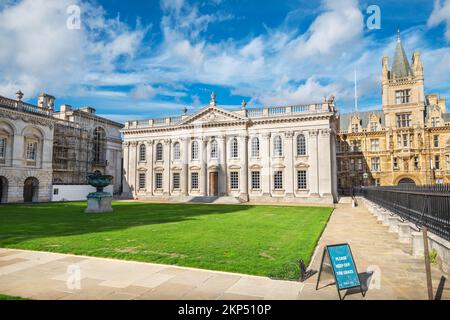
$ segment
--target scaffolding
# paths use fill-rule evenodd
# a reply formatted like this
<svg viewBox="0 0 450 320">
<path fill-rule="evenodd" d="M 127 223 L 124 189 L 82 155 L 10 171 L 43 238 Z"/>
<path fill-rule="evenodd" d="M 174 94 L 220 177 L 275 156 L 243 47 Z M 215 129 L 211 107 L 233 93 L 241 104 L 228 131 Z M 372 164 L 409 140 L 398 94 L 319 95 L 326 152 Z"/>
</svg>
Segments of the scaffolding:
<svg viewBox="0 0 450 320">
<path fill-rule="evenodd" d="M 91 170 L 91 165 L 93 138 L 90 134 L 88 129 L 78 124 L 67 121 L 58 121 L 55 126 L 54 134 L 53 155 L 53 184 L 75 184 L 73 185 L 87 184 L 86 177 Z"/>
</svg>

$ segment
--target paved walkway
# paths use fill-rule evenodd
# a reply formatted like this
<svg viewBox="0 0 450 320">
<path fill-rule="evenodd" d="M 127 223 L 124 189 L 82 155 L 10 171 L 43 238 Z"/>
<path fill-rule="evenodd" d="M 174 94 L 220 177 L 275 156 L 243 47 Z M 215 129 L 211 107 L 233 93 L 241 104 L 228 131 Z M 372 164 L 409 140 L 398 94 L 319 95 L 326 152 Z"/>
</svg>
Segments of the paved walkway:
<svg viewBox="0 0 450 320">
<path fill-rule="evenodd" d="M 329 286 L 316 291 L 315 286 L 317 275 L 302 284 L 297 282 L 272 280 L 267 278 L 153 264 L 40 252 L 0 249 L 0 293 L 36 299 L 219 299 L 227 300 L 242 299 L 337 299 L 337 293 L 334 286 Z M 411 257 L 410 246 L 398 243 L 395 235 L 389 233 L 387 227 L 382 226 L 364 207 L 352 208 L 347 204 L 340 204 L 336 209 L 319 243 L 319 247 L 313 259 L 312 268 L 317 270 L 321 257 L 323 245 L 350 242 L 360 274 L 366 271 L 368 267 L 376 271 L 371 279 L 375 285 L 367 292 L 366 299 L 426 299 L 425 277 L 423 260 Z M 433 268 L 434 287 L 436 291 L 442 275 L 437 268 Z M 450 284 L 446 281 L 441 294 L 443 299 L 450 299 Z M 350 294 L 345 299 L 362 299 L 361 294 Z M 325 280 L 321 286 L 327 285 Z"/>
</svg>

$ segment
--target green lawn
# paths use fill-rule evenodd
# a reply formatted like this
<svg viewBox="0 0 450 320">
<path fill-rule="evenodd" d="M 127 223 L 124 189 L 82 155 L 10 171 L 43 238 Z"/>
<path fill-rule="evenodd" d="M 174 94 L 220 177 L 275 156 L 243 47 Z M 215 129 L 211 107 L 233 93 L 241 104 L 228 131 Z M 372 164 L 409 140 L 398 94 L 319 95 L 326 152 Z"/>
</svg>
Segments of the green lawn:
<svg viewBox="0 0 450 320">
<path fill-rule="evenodd" d="M 11 296 L 0 294 L 0 301 L 5 300 L 29 300 L 24 298 Z"/>
<path fill-rule="evenodd" d="M 282 278 L 294 278 L 298 276 L 297 259 L 304 259 L 308 264 L 318 240 L 332 212 L 331 208 L 308 207 L 228 205 L 127 203 L 114 203 L 114 214 L 92 215 L 83 213 L 86 203 L 71 203 L 0 206 L 0 247 L 46 251 L 151 262 Z"/>
</svg>

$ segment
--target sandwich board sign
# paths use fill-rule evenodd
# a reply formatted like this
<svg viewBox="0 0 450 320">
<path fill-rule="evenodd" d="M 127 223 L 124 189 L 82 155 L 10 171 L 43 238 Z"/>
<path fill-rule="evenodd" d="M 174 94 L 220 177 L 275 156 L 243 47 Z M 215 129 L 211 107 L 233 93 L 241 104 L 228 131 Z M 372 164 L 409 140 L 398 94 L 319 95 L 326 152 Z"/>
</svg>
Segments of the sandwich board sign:
<svg viewBox="0 0 450 320">
<path fill-rule="evenodd" d="M 336 245 L 327 245 L 324 249 L 317 281 L 316 290 L 318 290 L 318 288 L 322 272 L 326 267 L 330 267 L 335 280 L 335 282 L 340 300 L 342 300 L 340 291 L 356 288 L 360 288 L 362 295 L 365 296 L 358 273 L 349 244 L 338 244 Z"/>
</svg>

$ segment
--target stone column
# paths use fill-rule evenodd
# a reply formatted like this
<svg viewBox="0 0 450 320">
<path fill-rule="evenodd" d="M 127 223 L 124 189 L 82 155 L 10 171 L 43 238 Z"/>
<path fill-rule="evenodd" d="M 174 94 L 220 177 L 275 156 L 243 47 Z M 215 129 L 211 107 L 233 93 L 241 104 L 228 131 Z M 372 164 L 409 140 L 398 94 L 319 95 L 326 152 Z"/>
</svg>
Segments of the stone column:
<svg viewBox="0 0 450 320">
<path fill-rule="evenodd" d="M 124 142 L 123 145 L 123 154 L 124 158 L 123 165 L 123 172 L 122 181 L 123 189 L 122 191 L 124 196 L 131 196 L 129 178 L 130 167 L 129 163 L 129 159 L 130 143 L 128 142 Z"/>
<path fill-rule="evenodd" d="M 182 138 L 181 153 L 182 151 L 181 157 L 182 155 L 182 176 L 180 177 L 181 181 L 180 180 L 182 192 L 183 197 L 184 196 L 188 196 L 189 194 L 189 144 L 190 138 Z"/>
<path fill-rule="evenodd" d="M 248 178 L 248 139 L 249 139 L 247 135 L 244 135 L 240 136 L 240 146 L 241 144 L 240 157 L 241 169 L 240 176 L 241 174 L 240 181 L 240 198 L 246 201 L 248 201 L 249 197 L 248 192 L 248 183 L 249 185 Z"/>
<path fill-rule="evenodd" d="M 171 141 L 170 139 L 166 139 L 165 141 L 164 139 L 164 153 L 163 151 L 164 157 L 163 155 L 164 163 L 163 184 L 163 195 L 166 196 L 170 196 L 171 174 L 170 170 L 171 162 Z"/>
<path fill-rule="evenodd" d="M 267 132 L 263 133 L 263 137 L 261 145 L 260 155 L 262 160 L 261 180 L 262 186 L 263 196 L 267 197 L 271 197 L 271 178 L 270 180 L 271 172 L 271 157 L 272 157 L 270 145 L 271 133 Z"/>
<path fill-rule="evenodd" d="M 149 195 L 153 195 L 153 190 L 154 192 L 153 185 L 153 180 L 154 182 L 153 173 L 153 157 L 154 153 L 153 149 L 154 143 L 152 140 L 150 140 L 146 142 L 147 148 L 146 152 L 147 168 L 148 169 L 146 179 L 146 186 L 147 194 Z"/>
<path fill-rule="evenodd" d="M 137 192 L 136 180 L 136 176 L 137 156 L 137 148 L 138 142 L 131 142 L 130 144 L 129 157 L 129 163 L 130 167 L 129 169 L 130 171 L 128 176 L 130 188 L 132 195 L 135 196 Z"/>
<path fill-rule="evenodd" d="M 207 176 L 207 147 L 208 139 L 204 138 L 200 138 L 202 139 L 199 139 L 200 153 L 200 167 L 201 165 L 200 179 L 199 184 L 200 182 L 200 192 L 201 196 L 207 196 L 208 194 L 208 190 L 207 185 L 208 181 Z"/>
<path fill-rule="evenodd" d="M 309 177 L 308 177 L 310 192 L 310 196 L 319 196 L 319 174 L 320 170 L 319 165 L 318 134 L 318 130 L 310 130 L 309 133 L 308 145 L 309 155 L 309 165 L 310 165 L 308 173 Z"/>
<path fill-rule="evenodd" d="M 285 155 L 284 153 L 285 158 L 285 162 L 286 170 L 285 175 L 286 183 L 285 188 L 286 186 L 286 197 L 294 197 L 295 193 L 294 184 L 295 186 L 295 176 L 294 163 L 294 159 L 293 140 L 294 132 L 290 131 L 285 132 L 285 139 L 284 143 Z"/>
<path fill-rule="evenodd" d="M 318 138 L 319 142 L 318 155 L 319 153 L 319 191 L 320 195 L 331 197 L 332 193 L 332 189 L 331 166 L 332 162 L 331 157 L 331 152 L 330 129 L 324 129 L 320 130 L 320 134 Z"/>
<path fill-rule="evenodd" d="M 227 191 L 228 189 L 227 168 L 227 140 L 225 135 L 223 135 L 218 137 L 219 145 L 220 145 L 219 152 L 220 161 L 219 166 L 219 195 L 222 196 L 226 196 L 228 195 Z"/>
</svg>

